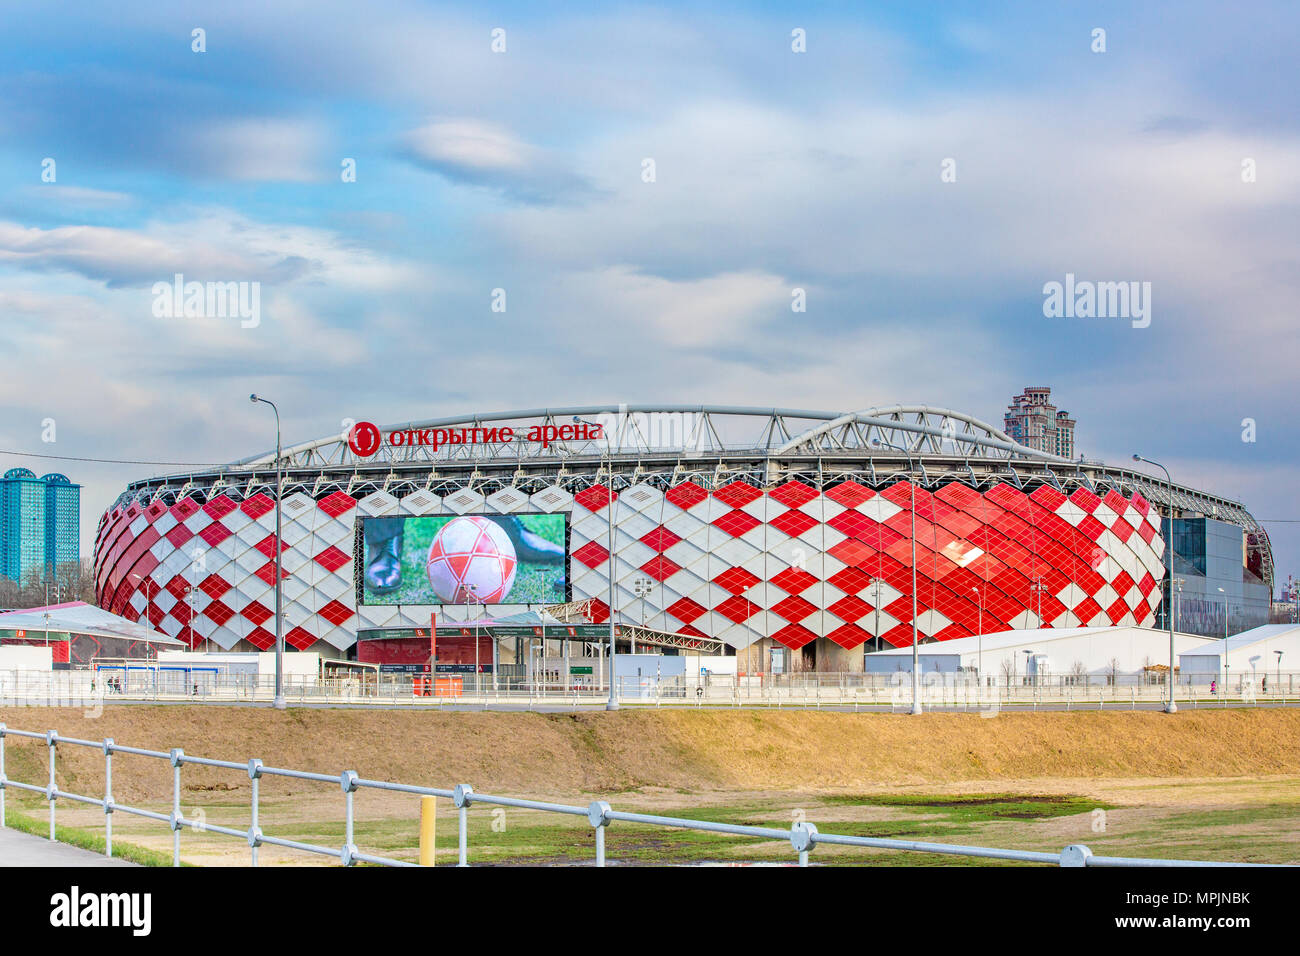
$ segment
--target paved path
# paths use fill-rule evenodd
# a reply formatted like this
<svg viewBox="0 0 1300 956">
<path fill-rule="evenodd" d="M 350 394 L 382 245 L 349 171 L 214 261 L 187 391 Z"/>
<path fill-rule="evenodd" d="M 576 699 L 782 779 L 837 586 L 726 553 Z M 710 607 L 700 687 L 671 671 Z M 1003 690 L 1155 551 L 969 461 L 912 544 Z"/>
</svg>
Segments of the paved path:
<svg viewBox="0 0 1300 956">
<path fill-rule="evenodd" d="M 105 867 L 136 866 L 134 864 L 61 843 L 54 842 L 11 829 L 0 829 L 0 867 Z"/>
</svg>

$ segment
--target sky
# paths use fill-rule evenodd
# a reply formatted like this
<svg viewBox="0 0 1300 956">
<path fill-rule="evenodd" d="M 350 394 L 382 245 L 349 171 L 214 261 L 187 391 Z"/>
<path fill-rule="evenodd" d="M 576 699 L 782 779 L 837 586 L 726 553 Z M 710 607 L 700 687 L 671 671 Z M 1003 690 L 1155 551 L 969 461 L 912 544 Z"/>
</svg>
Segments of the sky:
<svg viewBox="0 0 1300 956">
<path fill-rule="evenodd" d="M 1289 1 L 1246 3 L 441 4 L 376 0 L 83 5 L 50 1 L 0 6 L 0 314 L 7 348 L 0 383 L 0 467 L 63 472 L 80 484 L 86 554 L 99 516 L 130 480 L 176 468 L 42 459 L 17 454 L 166 462 L 225 462 L 266 450 L 275 436 L 269 410 L 246 399 L 255 390 L 280 405 L 286 444 L 338 432 L 345 418 L 389 422 L 547 405 L 637 402 L 742 404 L 844 411 L 908 401 L 958 409 L 998 425 L 1009 399 L 1028 385 L 1047 385 L 1076 419 L 1079 451 L 1121 465 L 1135 452 L 1165 463 L 1178 481 L 1242 500 L 1271 533 L 1280 579 L 1300 572 L 1295 304 L 1300 284 L 1300 6 Z M 1085 280 L 1150 283 L 1150 321 L 1045 315 L 1045 283 Z M 154 286 L 180 273 L 189 281 L 259 283 L 259 318 L 159 316 Z M 794 289 L 804 289 L 806 312 L 792 311 Z"/>
</svg>

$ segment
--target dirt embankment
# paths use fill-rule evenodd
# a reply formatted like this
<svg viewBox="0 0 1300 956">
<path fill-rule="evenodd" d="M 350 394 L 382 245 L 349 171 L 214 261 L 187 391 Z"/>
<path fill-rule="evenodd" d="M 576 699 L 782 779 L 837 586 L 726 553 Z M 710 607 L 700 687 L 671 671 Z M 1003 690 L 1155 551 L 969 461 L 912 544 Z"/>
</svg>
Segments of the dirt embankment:
<svg viewBox="0 0 1300 956">
<path fill-rule="evenodd" d="M 158 750 L 180 747 L 192 755 L 237 761 L 258 757 L 268 764 L 333 774 L 349 768 L 367 777 L 446 787 L 466 781 L 481 791 L 541 795 L 607 793 L 649 787 L 701 790 L 859 790 L 895 786 L 1044 778 L 1190 778 L 1300 774 L 1300 710 L 1185 711 L 1175 716 L 1144 712 L 1004 714 L 990 720 L 973 715 L 898 716 L 838 713 L 717 711 L 686 712 L 624 711 L 615 714 L 439 713 L 130 706 L 110 709 L 94 720 L 73 709 L 0 709 L 0 721 L 12 727 L 96 740 L 112 736 L 119 744 Z M 123 799 L 164 797 L 171 792 L 171 770 L 164 761 L 118 755 L 115 759 L 115 794 Z M 59 751 L 60 785 L 92 792 L 102 785 L 103 755 L 87 748 L 63 747 Z M 43 784 L 47 774 L 45 745 L 10 737 L 7 742 L 9 776 Z M 186 787 L 247 788 L 246 774 L 188 766 L 183 773 Z"/>
</svg>

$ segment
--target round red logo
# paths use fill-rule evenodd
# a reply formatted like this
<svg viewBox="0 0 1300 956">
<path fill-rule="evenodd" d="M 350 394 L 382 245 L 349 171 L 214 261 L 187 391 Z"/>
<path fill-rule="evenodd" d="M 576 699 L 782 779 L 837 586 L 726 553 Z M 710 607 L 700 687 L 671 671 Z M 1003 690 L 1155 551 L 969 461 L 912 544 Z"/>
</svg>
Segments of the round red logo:
<svg viewBox="0 0 1300 956">
<path fill-rule="evenodd" d="M 370 422 L 362 421 L 354 424 L 348 433 L 348 446 L 357 457 L 370 457 L 378 451 L 381 445 L 381 433 L 377 426 Z"/>
</svg>

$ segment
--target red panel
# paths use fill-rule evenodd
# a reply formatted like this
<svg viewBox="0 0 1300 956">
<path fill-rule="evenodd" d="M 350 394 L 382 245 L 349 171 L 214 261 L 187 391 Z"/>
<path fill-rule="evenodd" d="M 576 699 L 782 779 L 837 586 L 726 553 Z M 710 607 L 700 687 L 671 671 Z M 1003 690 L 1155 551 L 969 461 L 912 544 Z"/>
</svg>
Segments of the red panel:
<svg viewBox="0 0 1300 956">
<path fill-rule="evenodd" d="M 594 569 L 605 563 L 608 557 L 608 550 L 596 542 L 592 540 L 572 552 L 572 557 L 588 567 Z"/>
<path fill-rule="evenodd" d="M 284 638 L 287 645 L 291 646 L 300 651 L 306 651 L 316 640 L 315 636 L 300 626 L 296 626 L 286 633 Z"/>
<path fill-rule="evenodd" d="M 828 553 L 844 564 L 851 566 L 859 566 L 874 556 L 876 552 L 854 538 L 849 538 L 830 548 Z"/>
<path fill-rule="evenodd" d="M 210 547 L 214 547 L 234 533 L 218 520 L 215 520 L 199 532 L 201 539 Z"/>
<path fill-rule="evenodd" d="M 739 537 L 760 524 L 759 520 L 746 512 L 736 509 L 721 515 L 711 523 L 721 530 L 735 537 Z"/>
<path fill-rule="evenodd" d="M 798 622 L 816 611 L 815 605 L 797 595 L 791 595 L 771 607 L 771 611 L 787 621 L 792 622 Z"/>
<path fill-rule="evenodd" d="M 273 612 L 258 602 L 251 602 L 241 610 L 242 616 L 250 621 L 255 625 L 261 625 L 273 616 Z"/>
<path fill-rule="evenodd" d="M 793 567 L 788 567 L 771 578 L 771 583 L 791 594 L 797 594 L 816 583 L 818 579 L 813 575 L 805 570 Z"/>
<path fill-rule="evenodd" d="M 207 502 L 203 507 L 204 512 L 216 521 L 233 511 L 238 507 L 227 495 L 221 494 Z"/>
<path fill-rule="evenodd" d="M 319 615 L 335 626 L 340 626 L 347 620 L 354 616 L 354 611 L 337 600 L 332 600 L 318 611 Z"/>
<path fill-rule="evenodd" d="M 608 505 L 611 499 L 611 493 L 609 488 L 602 484 L 595 484 L 574 495 L 574 502 L 589 511 L 595 513 L 599 512 Z M 617 500 L 617 495 L 613 495 L 613 499 Z"/>
<path fill-rule="evenodd" d="M 876 492 L 852 480 L 844 482 L 825 492 L 826 497 L 847 508 L 853 508 L 874 497 Z"/>
<path fill-rule="evenodd" d="M 768 492 L 768 496 L 779 503 L 793 509 L 805 504 L 817 497 L 818 491 L 800 481 L 790 480 Z"/>
<path fill-rule="evenodd" d="M 243 501 L 240 506 L 241 511 L 249 517 L 255 520 L 274 509 L 274 500 L 262 492 Z M 331 496 L 317 505 L 325 509 L 325 503 L 335 496 Z M 340 491 L 334 494 L 342 494 Z"/>
<path fill-rule="evenodd" d="M 855 567 L 846 567 L 829 578 L 828 582 L 846 594 L 856 594 L 871 586 L 872 579 L 870 575 Z"/>
<path fill-rule="evenodd" d="M 684 623 L 688 623 L 696 619 L 706 612 L 706 608 L 688 598 L 681 598 L 666 608 L 666 612 Z"/>
<path fill-rule="evenodd" d="M 708 493 L 700 486 L 692 481 L 686 481 L 674 486 L 665 494 L 665 498 L 672 504 L 684 510 L 688 510 L 708 497 Z"/>
<path fill-rule="evenodd" d="M 798 649 L 817 638 L 815 633 L 797 624 L 790 624 L 777 631 L 771 636 L 773 640 L 791 649 Z"/>
<path fill-rule="evenodd" d="M 219 626 L 223 626 L 230 618 L 234 616 L 234 612 L 222 602 L 218 600 L 212 600 L 203 611 L 203 615 L 214 622 Z"/>
<path fill-rule="evenodd" d="M 356 499 L 342 491 L 336 491 L 317 502 L 317 507 L 331 517 L 337 518 L 356 507 Z"/>
<path fill-rule="evenodd" d="M 263 628 L 257 626 L 244 638 L 255 647 L 262 651 L 266 651 L 273 647 L 275 643 L 275 639 L 274 635 Z"/>
<path fill-rule="evenodd" d="M 762 492 L 754 486 L 740 480 L 736 480 L 717 488 L 713 493 L 715 498 L 733 508 L 739 508 L 762 496 Z"/>
<path fill-rule="evenodd" d="M 205 592 L 210 598 L 215 599 L 220 597 L 230 590 L 232 586 L 228 581 L 216 574 L 211 574 L 199 584 L 199 588 Z"/>
<path fill-rule="evenodd" d="M 681 541 L 680 537 L 666 527 L 660 526 L 641 536 L 640 541 L 655 551 L 661 553 L 665 551 Z"/>
<path fill-rule="evenodd" d="M 721 572 L 712 579 L 713 583 L 735 595 L 739 595 L 760 581 L 758 577 L 745 569 L 737 567 L 732 567 Z"/>
<path fill-rule="evenodd" d="M 832 604 L 827 609 L 834 615 L 847 622 L 855 621 L 867 614 L 872 613 L 873 608 L 860 598 L 855 595 L 849 595 Z"/>
<path fill-rule="evenodd" d="M 338 548 L 332 545 L 315 556 L 313 560 L 330 572 L 336 571 L 347 563 L 350 559 L 348 555 Z"/>
<path fill-rule="evenodd" d="M 176 502 L 169 510 L 171 514 L 178 522 L 182 522 L 200 510 L 201 506 L 191 497 L 188 496 Z"/>
<path fill-rule="evenodd" d="M 662 581 L 680 571 L 681 567 L 661 554 L 641 566 L 640 570 L 657 581 Z"/>
<path fill-rule="evenodd" d="M 762 609 L 756 604 L 736 594 L 715 606 L 714 611 L 737 623 L 742 623 Z"/>
<path fill-rule="evenodd" d="M 850 537 L 858 537 L 862 536 L 878 527 L 878 522 L 857 511 L 847 510 L 825 522 L 831 527 L 843 534 Z"/>
<path fill-rule="evenodd" d="M 867 640 L 871 639 L 871 635 L 863 629 L 855 625 L 847 624 L 830 632 L 826 635 L 830 640 L 847 649 L 852 649 L 860 645 Z"/>
<path fill-rule="evenodd" d="M 769 525 L 782 533 L 792 537 L 802 534 L 817 524 L 816 520 L 800 510 L 790 509 L 769 521 Z"/>
</svg>

